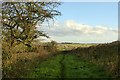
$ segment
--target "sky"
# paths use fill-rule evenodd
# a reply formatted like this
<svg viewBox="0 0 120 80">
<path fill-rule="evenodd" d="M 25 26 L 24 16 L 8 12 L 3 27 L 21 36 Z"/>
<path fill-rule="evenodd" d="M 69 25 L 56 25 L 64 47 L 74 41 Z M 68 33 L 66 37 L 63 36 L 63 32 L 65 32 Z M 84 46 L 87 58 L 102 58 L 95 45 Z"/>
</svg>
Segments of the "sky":
<svg viewBox="0 0 120 80">
<path fill-rule="evenodd" d="M 116 2 L 65 2 L 58 6 L 57 10 L 61 12 L 62 15 L 55 18 L 55 20 L 54 24 L 51 24 L 49 28 L 47 24 L 42 25 L 45 26 L 41 29 L 44 31 L 52 38 L 49 38 L 58 42 L 65 42 L 82 43 L 102 43 L 111 42 L 117 40 L 118 40 L 118 3 Z"/>
</svg>

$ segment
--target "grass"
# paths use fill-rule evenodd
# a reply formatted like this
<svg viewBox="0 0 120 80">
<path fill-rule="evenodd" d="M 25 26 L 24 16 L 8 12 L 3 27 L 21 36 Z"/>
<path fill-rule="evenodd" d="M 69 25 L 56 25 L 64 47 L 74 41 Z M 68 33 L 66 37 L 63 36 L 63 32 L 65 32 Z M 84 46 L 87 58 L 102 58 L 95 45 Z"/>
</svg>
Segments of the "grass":
<svg viewBox="0 0 120 80">
<path fill-rule="evenodd" d="M 80 59 L 74 55 L 68 55 L 70 54 L 66 55 L 65 56 L 65 61 L 64 59 L 65 69 L 65 75 L 66 73 L 65 78 L 103 78 L 108 77 L 108 75 L 103 69 L 101 66 L 98 66 L 94 64 L 88 62 L 84 60 Z"/>
<path fill-rule="evenodd" d="M 80 60 L 77 56 L 70 54 L 60 54 L 55 56 L 51 58 L 50 58 L 45 61 L 44 61 L 37 66 L 32 70 L 30 74 L 27 75 L 27 77 L 32 78 L 103 78 L 108 77 L 108 74 L 104 71 L 102 67 L 95 65 L 91 63 L 87 62 L 83 60 Z M 61 64 L 61 60 L 62 62 L 64 64 Z M 63 59 L 65 60 L 62 60 Z M 63 66 L 65 67 L 62 67 Z M 62 75 L 63 74 L 65 75 Z"/>
<path fill-rule="evenodd" d="M 72 50 L 73 54 L 75 51 L 77 56 L 78 55 L 80 59 L 84 59 L 97 65 L 99 65 L 103 66 L 106 71 L 107 72 L 111 74 L 113 78 L 114 76 L 114 78 L 117 77 L 119 75 L 118 72 L 118 67 L 119 69 L 118 62 L 119 62 L 118 55 L 118 50 L 119 42 L 117 41 L 115 42 L 114 42 L 106 44 L 100 44 L 96 46 L 92 46 L 87 48 L 77 48 L 76 50 Z"/>
<path fill-rule="evenodd" d="M 94 44 L 58 44 L 57 47 L 58 51 L 55 51 L 54 48 L 56 47 L 49 46 L 45 46 L 45 50 L 43 46 L 39 45 L 35 46 L 33 46 L 33 50 L 35 51 L 30 52 L 26 50 L 21 52 L 18 45 L 18 49 L 17 51 L 16 46 L 13 51 L 11 49 L 12 55 L 11 53 L 11 58 L 8 58 L 6 59 L 6 54 L 4 54 L 9 52 L 8 47 L 4 45 L 5 47 L 5 51 L 3 56 L 5 57 L 4 59 L 3 57 L 3 77 L 8 78 L 106 78 L 115 77 L 119 74 L 117 74 L 118 67 L 117 65 L 118 61 L 118 57 L 117 52 L 118 44 L 114 43 L 108 44 L 102 44 L 98 45 Z M 53 50 L 52 51 L 52 52 L 49 51 Z M 94 45 L 96 46 L 91 46 Z M 17 52 L 19 53 L 16 53 Z"/>
<path fill-rule="evenodd" d="M 61 71 L 60 67 L 61 69 L 61 67 L 60 63 L 59 63 L 63 56 L 64 55 L 60 55 L 47 59 L 35 67 L 29 75 L 27 75 L 27 77 L 34 78 L 60 78 Z"/>
</svg>

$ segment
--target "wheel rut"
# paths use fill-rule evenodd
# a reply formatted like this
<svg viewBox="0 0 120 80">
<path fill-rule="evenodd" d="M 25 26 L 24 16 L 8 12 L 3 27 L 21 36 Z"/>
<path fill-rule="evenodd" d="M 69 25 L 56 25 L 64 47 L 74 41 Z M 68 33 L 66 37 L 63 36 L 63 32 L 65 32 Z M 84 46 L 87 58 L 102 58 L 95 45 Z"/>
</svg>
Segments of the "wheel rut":
<svg viewBox="0 0 120 80">
<path fill-rule="evenodd" d="M 63 54 L 63 56 L 60 62 L 61 66 L 61 71 L 60 76 L 61 74 L 61 79 L 63 80 L 65 76 L 65 63 L 64 65 L 65 54 Z"/>
</svg>

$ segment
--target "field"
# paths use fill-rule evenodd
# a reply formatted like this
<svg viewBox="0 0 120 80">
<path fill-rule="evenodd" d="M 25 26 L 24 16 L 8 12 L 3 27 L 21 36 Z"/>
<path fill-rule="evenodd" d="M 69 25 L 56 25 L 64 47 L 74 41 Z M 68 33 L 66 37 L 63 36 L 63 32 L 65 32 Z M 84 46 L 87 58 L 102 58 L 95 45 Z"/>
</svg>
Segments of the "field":
<svg viewBox="0 0 120 80">
<path fill-rule="evenodd" d="M 53 52 L 49 52 L 50 50 L 44 52 L 43 48 L 37 47 L 40 49 L 39 54 L 37 52 L 21 53 L 13 54 L 13 56 L 11 59 L 7 60 L 8 62 L 9 63 L 11 62 L 12 64 L 7 64 L 7 62 L 4 62 L 4 71 L 3 69 L 4 78 L 11 78 L 9 77 L 18 78 L 110 78 L 118 76 L 117 69 L 118 71 L 118 65 L 117 67 L 118 61 L 118 51 L 117 53 L 118 46 L 118 42 L 112 42 L 114 43 L 104 44 L 59 44 L 57 45 L 57 49 L 55 50 L 51 50 L 52 51 Z M 52 49 L 55 49 L 56 47 L 52 47 Z M 44 48 L 47 49 L 48 49 L 48 48 Z M 50 48 L 51 49 L 51 46 Z"/>
<path fill-rule="evenodd" d="M 2 65 L 2 79 L 6 79 L 10 80 L 18 78 L 17 80 L 22 79 L 28 79 L 32 78 L 34 80 L 35 78 L 39 80 L 45 80 L 42 78 L 51 79 L 49 78 L 55 79 L 66 80 L 66 78 L 70 78 L 74 80 L 79 79 L 77 80 L 91 78 L 97 79 L 98 78 L 108 80 L 112 79 L 119 80 L 120 75 L 119 52 L 120 42 L 118 39 L 118 33 L 119 31 L 116 25 L 117 19 L 116 12 L 118 12 L 118 4 L 114 3 L 100 3 L 94 2 L 86 3 L 78 2 L 80 3 L 75 2 L 71 3 L 72 2 L 64 2 L 51 0 L 45 1 L 41 1 L 37 0 L 32 2 L 21 2 L 15 2 L 15 0 L 12 0 L 12 2 L 1 1 L 1 10 L 0 18 L 1 22 L 0 33 L 1 37 L 0 44 L 2 55 Z"/>
<path fill-rule="evenodd" d="M 57 49 L 61 51 L 68 50 L 77 49 L 75 48 L 82 47 L 89 47 L 94 45 L 94 46 L 98 44 L 89 44 L 91 43 L 87 44 L 81 43 L 82 44 L 78 43 L 70 43 L 72 44 L 68 43 L 70 44 L 66 43 L 60 43 L 57 45 Z"/>
</svg>

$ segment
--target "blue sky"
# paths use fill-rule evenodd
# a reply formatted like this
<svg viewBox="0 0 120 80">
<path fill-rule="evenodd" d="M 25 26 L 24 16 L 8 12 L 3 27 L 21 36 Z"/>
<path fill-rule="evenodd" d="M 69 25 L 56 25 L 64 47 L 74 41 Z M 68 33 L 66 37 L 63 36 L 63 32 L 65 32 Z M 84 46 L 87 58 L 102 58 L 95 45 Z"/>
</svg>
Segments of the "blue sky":
<svg viewBox="0 0 120 80">
<path fill-rule="evenodd" d="M 57 19 L 54 24 L 53 26 L 52 24 L 50 28 L 44 27 L 43 30 L 47 32 L 50 37 L 51 35 L 51 39 L 52 39 L 58 42 L 67 42 L 84 43 L 91 43 L 109 42 L 114 41 L 118 39 L 118 34 L 117 30 L 118 26 L 118 3 L 112 2 L 64 2 L 57 8 L 61 13 L 62 15 L 55 18 Z"/>
<path fill-rule="evenodd" d="M 117 26 L 118 9 L 116 8 L 118 8 L 117 4 L 119 3 L 111 2 L 63 2 L 61 6 L 60 5 L 58 10 L 62 13 L 62 16 L 58 17 L 58 20 L 63 21 L 70 19 L 72 19 L 78 22 L 83 23 L 89 24 L 92 25 L 99 25 L 97 24 L 104 25 L 109 25 L 113 27 L 113 26 Z"/>
</svg>

